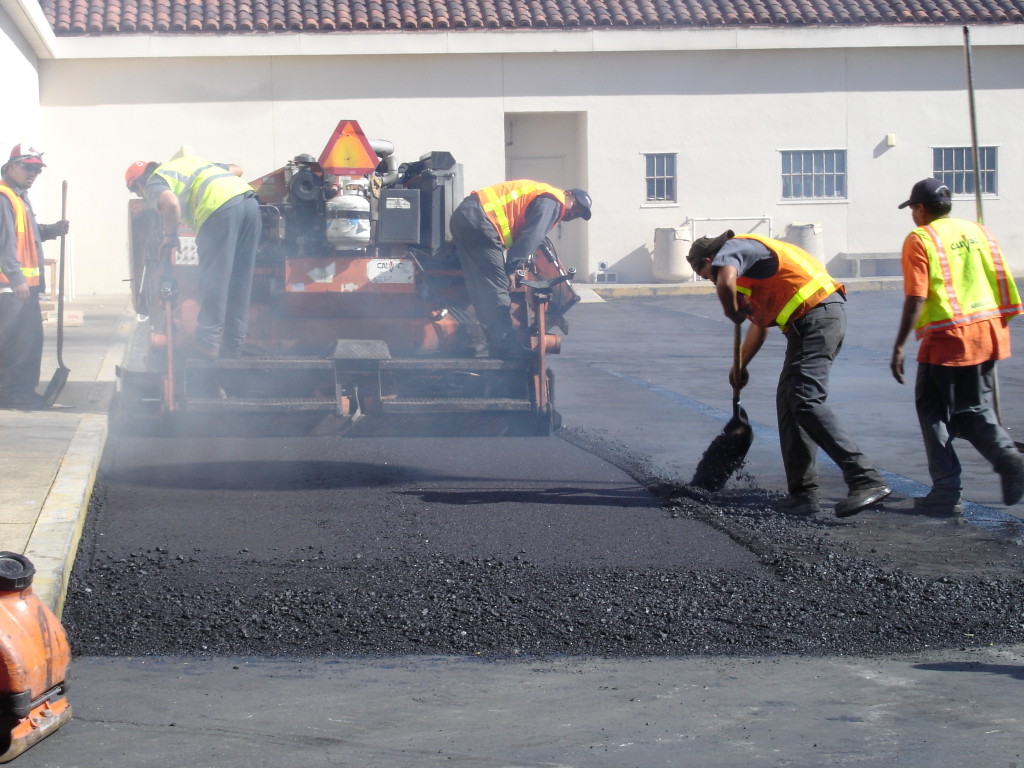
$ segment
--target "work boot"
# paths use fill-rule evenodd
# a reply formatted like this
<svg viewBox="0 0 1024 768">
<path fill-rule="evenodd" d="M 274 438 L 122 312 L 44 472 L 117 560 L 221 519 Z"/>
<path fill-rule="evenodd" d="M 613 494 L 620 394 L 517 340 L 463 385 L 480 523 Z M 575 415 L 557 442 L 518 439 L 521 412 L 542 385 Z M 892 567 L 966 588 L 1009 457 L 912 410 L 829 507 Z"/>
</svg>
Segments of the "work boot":
<svg viewBox="0 0 1024 768">
<path fill-rule="evenodd" d="M 1024 494 L 1024 459 L 1018 451 L 1009 451 L 995 463 L 995 468 L 1001 479 L 1003 501 L 1005 505 L 1010 506 L 1017 503 Z"/>
<path fill-rule="evenodd" d="M 945 490 L 939 490 L 932 488 L 926 496 L 914 499 L 914 510 L 922 514 L 939 517 L 954 517 L 963 514 L 963 507 L 961 503 L 961 494 L 955 491 Z"/>
<path fill-rule="evenodd" d="M 865 488 L 851 490 L 846 498 L 837 503 L 834 508 L 836 516 L 842 518 L 854 515 L 878 503 L 892 492 L 890 488 L 884 485 L 878 485 Z"/>
<path fill-rule="evenodd" d="M 809 516 L 817 513 L 820 509 L 820 499 L 818 495 L 814 493 L 808 493 L 806 494 L 791 494 L 775 502 L 774 507 L 776 511 L 786 514 L 801 516 Z"/>
<path fill-rule="evenodd" d="M 193 359 L 211 362 L 219 359 L 219 350 L 202 343 L 197 340 L 193 340 L 190 344 L 187 345 L 184 351 L 184 357 L 187 359 Z"/>
</svg>

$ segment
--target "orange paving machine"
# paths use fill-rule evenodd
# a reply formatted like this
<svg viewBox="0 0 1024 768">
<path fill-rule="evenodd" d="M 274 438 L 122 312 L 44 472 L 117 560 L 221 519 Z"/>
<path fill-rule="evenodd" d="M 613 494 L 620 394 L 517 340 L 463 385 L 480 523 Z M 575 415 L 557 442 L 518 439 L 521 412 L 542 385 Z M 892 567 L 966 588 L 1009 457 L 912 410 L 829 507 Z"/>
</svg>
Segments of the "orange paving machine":
<svg viewBox="0 0 1024 768">
<path fill-rule="evenodd" d="M 64 629 L 54 614 L 34 593 L 31 587 L 35 569 L 30 560 L 19 553 L 0 551 L 0 763 L 9 762 L 52 733 L 72 717 L 72 709 L 66 698 L 66 682 L 70 659 L 70 652 Z"/>
<path fill-rule="evenodd" d="M 247 431 L 259 425 L 279 430 L 350 435 L 466 435 L 483 436 L 547 434 L 560 423 L 553 404 L 553 378 L 544 356 L 560 351 L 560 334 L 568 330 L 564 315 L 579 299 L 549 240 L 541 246 L 519 274 L 511 311 L 520 342 L 536 351 L 533 359 L 505 361 L 476 355 L 481 337 L 447 227 L 451 213 L 463 198 L 461 167 L 449 152 L 433 151 L 412 162 L 398 164 L 391 141 L 369 140 L 355 121 L 342 119 L 318 159 L 302 153 L 281 168 L 251 182 L 261 207 L 262 225 L 246 346 L 239 358 L 210 361 L 187 359 L 181 352 L 194 333 L 198 311 L 199 271 L 194 235 L 181 224 L 178 250 L 161 253 L 159 214 L 142 200 L 130 201 L 130 261 L 134 308 L 140 317 L 124 362 L 118 369 L 118 392 L 110 415 L 115 429 L 232 432 L 232 423 Z"/>
</svg>

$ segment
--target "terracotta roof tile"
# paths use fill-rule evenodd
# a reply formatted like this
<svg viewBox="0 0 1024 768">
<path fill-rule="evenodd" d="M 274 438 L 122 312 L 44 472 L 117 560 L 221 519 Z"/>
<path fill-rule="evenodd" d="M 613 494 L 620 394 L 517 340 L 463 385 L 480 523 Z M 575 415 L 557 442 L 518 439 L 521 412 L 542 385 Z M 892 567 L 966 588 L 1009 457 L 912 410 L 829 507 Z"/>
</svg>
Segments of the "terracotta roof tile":
<svg viewBox="0 0 1024 768">
<path fill-rule="evenodd" d="M 42 11 L 58 36 L 99 36 L 161 33 L 182 34 L 233 34 L 307 31 L 336 32 L 365 30 L 506 29 L 767 27 L 792 26 L 996 24 L 1024 24 L 1024 0 L 39 0 Z"/>
</svg>

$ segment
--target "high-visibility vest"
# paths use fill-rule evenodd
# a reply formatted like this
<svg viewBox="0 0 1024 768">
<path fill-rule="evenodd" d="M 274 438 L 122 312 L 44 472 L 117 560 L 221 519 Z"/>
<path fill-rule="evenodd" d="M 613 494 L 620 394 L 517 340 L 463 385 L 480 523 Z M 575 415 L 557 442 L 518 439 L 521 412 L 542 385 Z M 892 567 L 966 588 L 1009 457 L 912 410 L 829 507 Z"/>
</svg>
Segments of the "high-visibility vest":
<svg viewBox="0 0 1024 768">
<path fill-rule="evenodd" d="M 0 183 L 0 192 L 10 201 L 14 214 L 16 242 L 16 254 L 21 267 L 21 271 L 27 284 L 31 287 L 40 286 L 40 273 L 38 253 L 32 224 L 29 218 L 28 209 L 21 197 L 7 183 Z M 0 271 L 0 284 L 9 284 L 9 278 Z"/>
<path fill-rule="evenodd" d="M 916 326 L 916 335 L 919 339 L 931 330 L 969 324 L 995 317 L 1011 317 L 1024 312 L 1019 294 L 997 241 L 987 228 L 972 221 L 943 217 L 914 230 L 924 247 L 929 261 L 929 291 Z"/>
<path fill-rule="evenodd" d="M 487 216 L 497 231 L 505 248 L 510 248 L 524 223 L 526 210 L 533 201 L 541 195 L 551 195 L 562 205 L 558 220 L 562 219 L 566 211 L 565 195 L 563 191 L 545 183 L 528 180 L 518 180 L 499 183 L 475 192 Z"/>
<path fill-rule="evenodd" d="M 229 200 L 241 194 L 253 191 L 251 186 L 233 173 L 198 157 L 187 156 L 159 165 L 152 174 L 163 179 L 178 198 L 183 218 L 197 232 L 213 212 Z"/>
<path fill-rule="evenodd" d="M 832 278 L 820 262 L 801 248 L 786 242 L 750 234 L 738 235 L 737 239 L 751 239 L 762 243 L 777 257 L 779 264 L 777 274 L 765 279 L 754 279 L 742 276 L 737 277 L 737 290 L 747 296 L 753 310 L 752 321 L 756 324 L 767 327 L 776 323 L 784 333 L 790 320 L 798 318 L 837 290 L 841 290 L 843 286 Z"/>
</svg>

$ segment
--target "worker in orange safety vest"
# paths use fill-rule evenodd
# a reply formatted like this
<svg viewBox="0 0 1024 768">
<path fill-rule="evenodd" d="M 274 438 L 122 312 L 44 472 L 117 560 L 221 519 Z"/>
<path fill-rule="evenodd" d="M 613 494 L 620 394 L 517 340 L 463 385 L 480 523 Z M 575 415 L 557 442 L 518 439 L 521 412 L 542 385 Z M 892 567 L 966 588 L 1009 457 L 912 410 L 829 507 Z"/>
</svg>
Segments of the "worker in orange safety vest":
<svg viewBox="0 0 1024 768">
<path fill-rule="evenodd" d="M 450 221 L 453 243 L 463 271 L 472 305 L 486 336 L 489 356 L 507 359 L 527 359 L 534 353 L 515 338 L 511 316 L 509 291 L 514 285 L 514 274 L 542 243 L 548 232 L 560 222 L 580 218 L 590 221 L 592 200 L 583 189 L 562 190 L 544 183 L 531 180 L 515 180 L 500 183 L 471 193 L 454 211 Z"/>
<path fill-rule="evenodd" d="M 715 238 L 703 237 L 694 242 L 687 257 L 695 273 L 714 281 L 725 315 L 738 324 L 749 318 L 750 326 L 743 341 L 740 370 L 730 370 L 730 382 L 741 388 L 748 383 L 747 366 L 762 346 L 771 326 L 778 326 L 788 341 L 776 397 L 780 441 L 789 494 L 775 505 L 779 511 L 802 516 L 817 513 L 820 503 L 816 458 L 818 446 L 840 467 L 850 492 L 833 507 L 837 517 L 847 517 L 875 505 L 891 493 L 879 472 L 872 467 L 826 403 L 831 366 L 843 343 L 846 328 L 845 291 L 818 260 L 799 247 L 786 242 L 750 234 L 735 236 L 731 229 Z"/>
<path fill-rule="evenodd" d="M 67 234 L 70 226 L 65 219 L 45 226 L 37 223 L 27 196 L 28 191 L 45 166 L 41 152 L 28 142 L 22 142 L 12 148 L 8 162 L 2 165 L 0 185 L 0 407 L 33 410 L 47 407 L 45 399 L 35 391 L 40 379 L 44 335 L 39 297 L 46 290 L 41 242 Z"/>
<path fill-rule="evenodd" d="M 902 252 L 905 298 L 890 365 L 893 377 L 904 384 L 904 345 L 913 328 L 919 341 L 915 390 L 915 403 L 924 441 L 932 487 L 926 496 L 915 500 L 916 509 L 936 516 L 954 516 L 962 513 L 961 465 L 953 446 L 955 436 L 968 440 L 1000 475 L 1004 504 L 1013 505 L 1024 495 L 1024 460 L 1007 431 L 1000 425 L 993 400 L 996 383 L 996 361 L 1011 356 L 1008 320 L 1024 311 L 1019 294 L 995 236 L 981 224 L 950 217 L 952 204 L 950 188 L 937 178 L 926 178 L 913 186 L 909 199 L 897 207 L 909 207 L 916 228 L 905 237 Z"/>
</svg>

